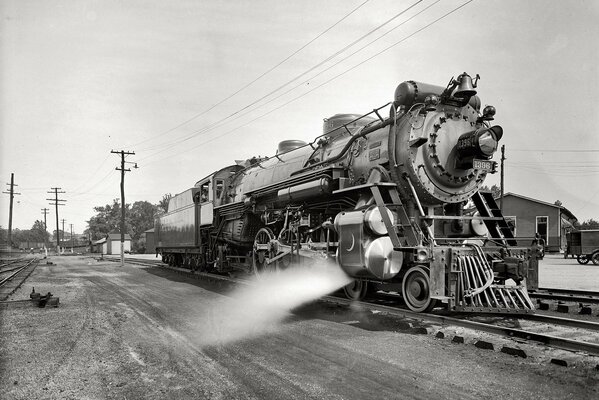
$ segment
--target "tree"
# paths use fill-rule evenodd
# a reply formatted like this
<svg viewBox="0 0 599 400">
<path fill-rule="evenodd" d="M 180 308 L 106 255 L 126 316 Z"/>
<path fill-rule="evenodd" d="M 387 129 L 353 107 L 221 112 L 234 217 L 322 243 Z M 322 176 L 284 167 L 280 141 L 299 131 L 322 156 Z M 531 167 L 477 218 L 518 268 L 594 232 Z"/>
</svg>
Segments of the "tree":
<svg viewBox="0 0 599 400">
<path fill-rule="evenodd" d="M 120 232 L 121 207 L 118 199 L 114 199 L 112 205 L 93 207 L 97 214 L 88 220 L 88 228 L 85 232 L 86 234 L 90 234 L 93 240 L 101 239 L 111 232 Z M 125 220 L 125 232 L 131 232 L 131 226 L 127 222 L 127 217 Z M 127 205 L 125 208 L 125 212 L 127 215 Z"/>
<path fill-rule="evenodd" d="M 490 189 L 487 185 L 483 185 L 480 189 L 482 191 L 491 191 L 494 198 L 499 198 L 501 195 L 501 188 L 497 185 L 492 185 Z"/>
<path fill-rule="evenodd" d="M 154 225 L 154 220 L 158 212 L 158 206 L 152 204 L 146 201 L 138 201 L 131 205 L 126 203 L 125 210 L 125 232 L 131 236 L 132 242 L 132 251 L 138 251 L 143 245 L 139 243 L 141 236 L 146 230 L 151 229 Z M 121 212 L 121 206 L 116 198 L 112 205 L 93 207 L 97 214 L 88 220 L 88 228 L 85 233 L 92 236 L 92 240 L 97 240 L 106 236 L 107 234 L 120 232 Z"/>
<path fill-rule="evenodd" d="M 164 195 L 163 196 L 162 200 L 160 200 L 157 206 L 160 213 L 164 213 L 168 212 L 168 206 L 169 202 L 172 197 L 173 196 L 169 193 L 168 193 Z"/>
<path fill-rule="evenodd" d="M 47 243 L 48 241 L 49 235 L 43 222 L 44 221 L 36 220 L 33 225 L 30 231 L 30 237 L 34 242 L 43 243 Z"/>
<path fill-rule="evenodd" d="M 141 236 L 145 231 L 154 227 L 154 222 L 155 218 L 158 213 L 158 206 L 152 204 L 146 201 L 139 201 L 132 204 L 128 217 L 130 221 L 131 229 L 130 233 L 132 238 L 132 250 L 137 251 L 144 247 L 146 247 L 140 241 Z"/>
<path fill-rule="evenodd" d="M 577 228 L 577 229 L 584 230 L 595 229 L 599 229 L 599 221 L 597 221 L 591 218 L 591 219 L 584 221 L 583 222 L 579 224 L 575 224 Z"/>
</svg>

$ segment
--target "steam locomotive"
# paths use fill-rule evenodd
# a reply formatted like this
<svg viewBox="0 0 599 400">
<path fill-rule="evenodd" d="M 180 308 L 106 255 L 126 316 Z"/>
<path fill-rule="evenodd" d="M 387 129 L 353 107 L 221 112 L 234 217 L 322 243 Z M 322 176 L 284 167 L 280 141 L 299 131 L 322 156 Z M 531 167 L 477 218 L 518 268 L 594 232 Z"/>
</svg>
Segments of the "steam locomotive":
<svg viewBox="0 0 599 400">
<path fill-rule="evenodd" d="M 440 304 L 452 311 L 474 311 L 527 313 L 535 309 L 526 291 L 538 287 L 538 252 L 536 247 L 519 247 L 491 194 L 479 191 L 487 174 L 496 172 L 496 163 L 492 159 L 504 132 L 499 125 L 491 125 L 496 111 L 491 105 L 483 108 L 476 89 L 480 78 L 463 73 L 443 87 L 412 81 L 403 82 L 396 89 L 393 101 L 364 115 L 338 114 L 324 120 L 323 134 L 310 143 L 297 140 L 286 140 L 280 143 L 274 156 L 249 159 L 221 169 L 200 180 L 191 188 L 171 198 L 167 212 L 156 220 L 155 231 L 158 253 L 167 264 L 224 274 L 240 270 L 258 275 L 283 268 L 299 260 L 332 258 L 354 281 L 343 290 L 351 299 L 360 299 L 375 291 L 400 292 L 407 307 L 418 312 L 425 312 Z"/>
</svg>

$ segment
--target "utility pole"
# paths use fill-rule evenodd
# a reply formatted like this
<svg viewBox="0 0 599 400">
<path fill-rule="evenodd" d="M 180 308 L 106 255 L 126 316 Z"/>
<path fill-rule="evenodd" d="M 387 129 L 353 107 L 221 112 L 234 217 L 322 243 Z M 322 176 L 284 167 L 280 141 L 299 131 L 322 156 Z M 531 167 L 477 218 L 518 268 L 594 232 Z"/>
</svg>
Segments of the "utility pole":
<svg viewBox="0 0 599 400">
<path fill-rule="evenodd" d="M 44 208 L 42 209 L 41 209 L 44 216 L 44 248 L 47 258 L 47 219 L 46 219 L 48 212 L 49 214 L 49 210 L 48 208 Z"/>
<path fill-rule="evenodd" d="M 500 191 L 501 189 L 500 198 L 500 209 L 503 215 L 503 207 L 504 187 L 504 162 L 506 158 L 505 157 L 505 145 L 502 145 L 501 150 L 502 155 L 501 156 L 501 164 L 500 185 Z"/>
<path fill-rule="evenodd" d="M 20 193 L 14 193 L 14 187 L 19 185 L 14 184 L 14 173 L 11 173 L 11 183 L 9 184 L 10 188 L 9 192 L 2 192 L 6 194 L 9 194 L 10 198 L 9 203 L 9 222 L 7 238 L 8 243 L 7 244 L 10 252 L 12 249 L 12 226 L 13 204 L 13 200 L 15 195 L 20 195 Z"/>
<path fill-rule="evenodd" d="M 70 231 L 71 247 L 71 253 L 75 252 L 74 251 L 73 236 L 73 224 L 69 224 L 70 226 Z"/>
<path fill-rule="evenodd" d="M 124 182 L 125 172 L 130 172 L 130 169 L 125 169 L 125 155 L 135 155 L 135 152 L 128 152 L 123 150 L 117 151 L 112 150 L 111 153 L 116 154 L 120 154 L 121 158 L 121 167 L 115 169 L 121 171 L 121 181 L 120 185 L 121 197 L 121 225 L 120 229 L 121 237 L 121 247 L 120 249 L 121 267 L 125 266 L 124 265 L 124 253 L 125 231 L 125 201 Z M 137 164 L 135 162 L 135 168 L 137 168 Z"/>
<path fill-rule="evenodd" d="M 64 229 L 65 221 L 67 220 L 63 219 L 61 220 L 62 224 L 61 241 L 61 242 L 63 245 L 65 241 L 64 236 L 65 231 Z"/>
<path fill-rule="evenodd" d="M 54 194 L 56 198 L 52 199 L 46 199 L 46 200 L 55 202 L 49 204 L 55 206 L 56 220 L 56 237 L 57 251 L 57 255 L 60 255 L 60 238 L 59 223 L 58 206 L 65 206 L 60 202 L 66 202 L 66 200 L 58 199 L 58 194 L 60 193 L 62 194 L 66 192 L 62 191 L 58 191 L 62 188 L 54 187 L 56 188 L 51 188 L 52 191 L 46 193 Z"/>
</svg>

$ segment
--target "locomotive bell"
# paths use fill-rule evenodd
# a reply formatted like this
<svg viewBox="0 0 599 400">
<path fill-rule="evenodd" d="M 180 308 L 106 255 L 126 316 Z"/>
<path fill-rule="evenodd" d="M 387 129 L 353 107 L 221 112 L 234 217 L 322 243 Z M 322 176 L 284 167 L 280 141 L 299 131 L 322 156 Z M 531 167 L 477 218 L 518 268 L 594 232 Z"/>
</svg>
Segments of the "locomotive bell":
<svg viewBox="0 0 599 400">
<path fill-rule="evenodd" d="M 467 99 L 477 94 L 471 78 L 468 74 L 464 73 L 459 75 L 457 81 L 458 85 L 459 85 L 453 95 L 454 97 L 462 99 Z"/>
</svg>

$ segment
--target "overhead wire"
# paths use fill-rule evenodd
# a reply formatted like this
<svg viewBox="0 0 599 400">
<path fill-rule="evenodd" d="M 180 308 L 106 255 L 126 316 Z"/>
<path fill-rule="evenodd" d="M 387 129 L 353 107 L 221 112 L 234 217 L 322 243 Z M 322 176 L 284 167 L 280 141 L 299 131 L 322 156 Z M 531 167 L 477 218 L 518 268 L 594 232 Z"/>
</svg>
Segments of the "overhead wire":
<svg viewBox="0 0 599 400">
<path fill-rule="evenodd" d="M 249 108 L 257 104 L 298 79 L 321 66 L 346 50 L 399 17 L 424 0 L 419 0 L 368 32 L 320 62 L 263 96 L 249 104 L 221 119 L 200 129 L 193 132 L 182 138 L 172 142 L 167 145 L 156 148 L 157 152 L 149 155 L 140 159 L 141 162 L 172 148 L 179 144 L 192 139 L 198 136 L 237 120 L 248 114 L 269 104 L 290 92 L 302 86 L 307 82 L 312 80 L 356 54 L 370 45 L 393 31 L 413 18 L 408 19 L 370 42 L 356 51 L 320 72 L 295 86 L 285 92 L 250 110 L 246 111 Z M 417 16 L 442 0 L 437 0 L 415 16 Z"/>
<path fill-rule="evenodd" d="M 510 152 L 521 152 L 540 153 L 547 152 L 568 153 L 595 153 L 599 152 L 599 149 L 510 149 Z"/>
<path fill-rule="evenodd" d="M 229 123 L 235 121 L 250 113 L 267 105 L 300 87 L 351 57 L 382 38 L 412 19 L 436 4 L 442 0 L 437 0 L 420 12 L 411 18 L 397 25 L 348 56 L 336 62 L 332 65 L 277 96 L 258 106 L 244 113 L 244 111 L 279 91 L 303 76 L 316 69 L 353 46 L 362 40 L 391 22 L 401 16 L 424 0 L 419 0 L 392 17 L 328 57 L 318 63 L 270 92 L 249 104 L 221 119 L 207 126 L 193 132 L 185 137 L 171 143 L 167 147 L 161 146 L 159 151 L 143 158 L 139 161 L 145 160 L 174 147 L 181 143 L 225 125 L 229 122 L 226 121 L 230 119 Z"/>
<path fill-rule="evenodd" d="M 197 114 L 185 121 L 172 128 L 153 137 L 137 143 L 136 145 L 142 144 L 157 138 L 169 133 L 204 115 L 216 107 L 222 104 L 261 79 L 296 55 L 349 17 L 369 2 L 371 0 L 365 0 L 340 19 L 310 40 L 281 61 L 268 69 L 256 78 L 209 108 Z M 109 154 L 101 163 L 92 175 L 95 175 L 104 165 L 109 156 Z M 106 174 L 99 182 L 91 185 L 95 187 L 108 177 Z M 79 187 L 71 193 L 76 193 L 80 191 L 85 187 L 84 184 Z M 164 151 L 164 146 L 160 146 L 160 152 Z M 83 192 L 89 192 L 89 189 Z"/>
<path fill-rule="evenodd" d="M 415 35 L 427 29 L 438 22 L 446 18 L 464 7 L 475 0 L 469 0 L 458 6 L 446 13 L 401 39 L 386 47 L 382 50 L 369 57 L 348 69 L 334 76 L 326 81 L 306 92 L 259 116 L 249 121 L 218 136 L 202 142 L 192 147 L 190 147 L 180 152 L 179 154 L 187 152 L 230 134 L 272 113 L 309 94 L 333 81 L 384 53 L 396 46 L 404 42 Z M 170 158 L 173 156 L 168 156 L 149 162 L 148 164 Z"/>
<path fill-rule="evenodd" d="M 268 69 L 256 78 L 239 89 L 205 110 L 195 115 L 174 127 L 166 131 L 133 145 L 134 147 L 167 134 L 175 130 L 204 115 L 249 87 L 273 71 L 321 37 L 346 19 L 370 1 L 371 0 L 365 0 L 360 4 L 339 20 L 320 33 L 284 59 Z"/>
</svg>

